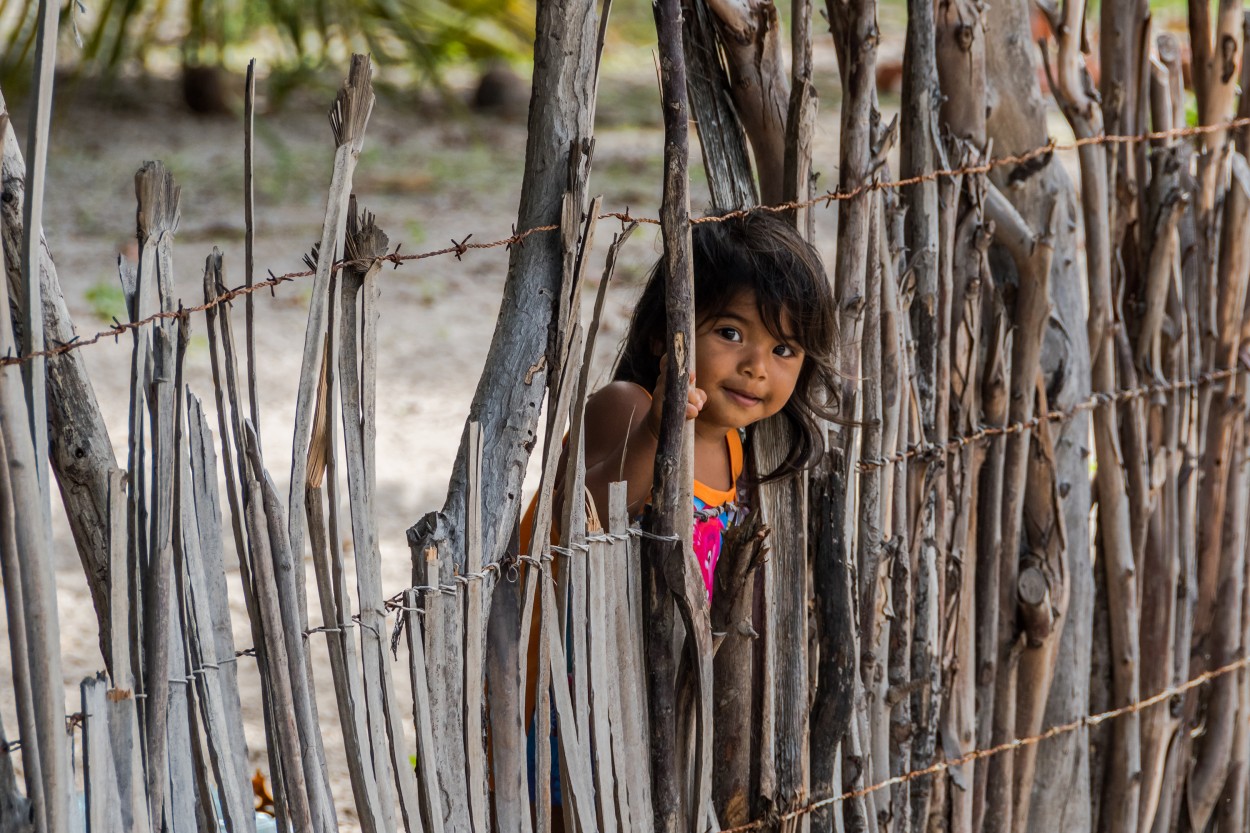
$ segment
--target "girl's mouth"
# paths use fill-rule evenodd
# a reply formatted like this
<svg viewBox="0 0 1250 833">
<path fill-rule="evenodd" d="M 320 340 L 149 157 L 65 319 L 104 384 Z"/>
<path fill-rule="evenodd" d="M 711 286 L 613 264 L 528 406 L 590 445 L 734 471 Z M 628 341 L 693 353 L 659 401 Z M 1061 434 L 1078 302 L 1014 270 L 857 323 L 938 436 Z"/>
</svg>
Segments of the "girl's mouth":
<svg viewBox="0 0 1250 833">
<path fill-rule="evenodd" d="M 759 404 L 762 399 L 727 387 L 723 389 L 734 403 L 743 408 L 750 408 Z"/>
</svg>

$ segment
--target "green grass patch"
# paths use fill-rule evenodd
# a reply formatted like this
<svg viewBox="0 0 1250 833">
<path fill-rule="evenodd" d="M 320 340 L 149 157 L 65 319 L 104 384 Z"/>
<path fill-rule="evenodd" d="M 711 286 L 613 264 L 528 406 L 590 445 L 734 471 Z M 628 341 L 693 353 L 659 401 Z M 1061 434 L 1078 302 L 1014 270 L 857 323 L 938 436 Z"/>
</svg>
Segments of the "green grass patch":
<svg viewBox="0 0 1250 833">
<path fill-rule="evenodd" d="M 87 289 L 85 293 L 85 298 L 93 314 L 102 321 L 108 323 L 115 318 L 121 322 L 128 318 L 124 293 L 121 288 L 115 280 L 99 280 Z"/>
</svg>

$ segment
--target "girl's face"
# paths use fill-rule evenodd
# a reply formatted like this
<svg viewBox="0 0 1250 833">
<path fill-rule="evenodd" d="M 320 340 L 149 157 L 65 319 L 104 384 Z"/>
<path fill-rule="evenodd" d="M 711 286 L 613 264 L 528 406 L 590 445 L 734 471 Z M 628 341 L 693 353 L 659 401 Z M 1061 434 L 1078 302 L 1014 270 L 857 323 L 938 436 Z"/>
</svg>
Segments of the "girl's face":
<svg viewBox="0 0 1250 833">
<path fill-rule="evenodd" d="M 696 332 L 695 385 L 706 393 L 707 400 L 698 418 L 700 426 L 726 432 L 744 427 L 779 412 L 791 397 L 804 362 L 804 352 L 790 339 L 780 339 L 769 331 L 761 318 L 754 293 L 749 291 L 738 294 L 721 312 L 700 322 Z M 789 318 L 783 314 L 781 324 L 784 332 L 789 332 Z"/>
</svg>

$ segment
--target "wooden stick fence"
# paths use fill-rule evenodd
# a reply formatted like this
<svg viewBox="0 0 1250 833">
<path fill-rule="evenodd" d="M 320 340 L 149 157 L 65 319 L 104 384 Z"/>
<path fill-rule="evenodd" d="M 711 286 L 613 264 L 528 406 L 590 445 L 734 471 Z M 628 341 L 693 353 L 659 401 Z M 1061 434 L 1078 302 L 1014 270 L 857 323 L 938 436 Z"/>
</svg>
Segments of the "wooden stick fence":
<svg viewBox="0 0 1250 833">
<path fill-rule="evenodd" d="M 1250 448 L 1241 348 L 1250 252 L 1237 234 L 1250 210 L 1250 167 L 1227 139 L 1250 124 L 1248 113 L 1172 128 L 1162 105 L 1154 131 L 1106 134 L 1070 85 L 1053 82 L 1078 137 L 987 156 L 982 123 L 968 126 L 957 165 L 888 176 L 871 83 L 872 50 L 846 51 L 875 31 L 872 1 L 829 9 L 842 54 L 847 113 L 840 188 L 815 197 L 802 182 L 784 203 L 691 220 L 684 185 L 684 75 L 680 3 L 662 6 L 669 158 L 663 226 L 674 273 L 686 271 L 680 240 L 691 227 L 760 209 L 790 214 L 840 203 L 838 288 L 850 351 L 838 354 L 844 422 L 827 426 L 829 455 L 803 479 L 760 489 L 758 510 L 727 536 L 711 608 L 689 573 L 682 484 L 676 481 L 648 530 L 630 526 L 622 483 L 613 487 L 605 532 L 584 502 L 583 426 L 589 367 L 618 251 L 643 218 L 604 210 L 589 190 L 593 101 L 603 30 L 590 3 L 571 13 L 541 2 L 536 114 L 569 128 L 530 136 L 542 163 L 529 172 L 518 234 L 403 256 L 351 192 L 373 102 L 368 58 L 356 55 L 330 115 L 336 150 L 321 238 L 304 271 L 255 281 L 228 290 L 220 251 L 205 260 L 203 304 L 185 308 L 170 295 L 180 190 L 159 162 L 137 173 L 139 269 L 121 268 L 129 322 L 45 349 L 28 327 L 20 355 L 10 317 L 0 315 L 0 546 L 20 739 L 0 738 L 0 830 L 260 830 L 252 805 L 237 658 L 256 658 L 276 829 L 336 831 L 348 806 L 364 831 L 746 830 L 1048 830 L 1047 780 L 1098 770 L 1084 802 L 1101 829 L 1244 829 L 1250 745 L 1250 600 L 1245 560 Z M 501 246 L 512 250 L 511 297 L 548 298 L 528 346 L 497 345 L 524 374 L 490 362 L 467 427 L 447 506 L 412 527 L 413 586 L 384 596 L 376 515 L 377 286 L 383 265 Z M 102 465 L 103 648 L 109 672 L 81 684 L 83 820 L 71 795 L 44 507 L 42 416 L 37 376 L 81 347 L 129 333 L 133 339 L 127 471 Z M 298 277 L 314 278 L 299 387 L 288 499 L 277 492 L 259 435 L 251 296 Z M 1013 170 L 1050 172 L 1054 153 L 1080 151 L 1093 292 L 1089 322 L 1059 328 L 1091 365 L 1060 379 L 1045 341 L 1063 308 L 1074 207 L 1053 194 L 1032 207 L 1004 196 Z M 1117 311 L 1109 242 L 1106 161 L 1151 145 L 1163 179 L 1149 181 L 1161 241 L 1145 247 L 1140 326 Z M 1105 640 L 1081 650 L 1107 655 L 1083 673 L 1084 707 L 1052 706 L 1082 591 L 1094 608 L 1087 533 L 1089 466 L 1073 447 L 1091 442 L 1082 415 L 1093 413 Z M 897 213 L 926 187 L 943 190 L 939 270 L 909 261 Z M 528 456 L 546 398 L 546 449 L 531 540 L 517 543 L 512 455 Z M 47 319 L 56 281 L 39 265 L 37 209 L 27 219 L 18 323 Z M 205 313 L 218 426 L 185 381 L 186 350 L 195 313 Z M 588 327 L 577 318 L 598 222 L 620 219 Z M 225 576 L 228 547 L 237 553 L 253 648 L 235 646 Z M 338 727 L 317 712 L 314 634 L 325 635 Z M 324 732 L 342 733 L 351 797 L 332 794 Z M 1183 169 L 1200 214 L 1181 223 L 1159 192 Z M 1041 742 L 1071 736 L 1086 749 L 1066 773 L 1046 770 Z M 713 168 L 714 191 L 745 203 L 751 173 Z M 674 296 L 672 338 L 691 341 L 693 300 Z M 322 625 L 310 627 L 304 551 L 311 552 Z M 666 413 L 664 455 L 681 457 L 681 419 Z M 241 351 L 230 301 L 248 299 Z M 1182 138 L 1200 139 L 1201 151 L 1181 167 Z M 549 94 L 574 76 L 572 103 Z M 39 163 L 25 179 L 38 206 Z M 12 762 L 19 751 L 26 783 L 19 791 Z M 777 438 L 761 426 L 757 454 Z M 220 454 L 230 527 L 218 489 Z M 1183 234 L 1196 260 L 1179 262 Z M 0 309 L 15 283 L 0 281 Z M 558 468 L 566 425 L 568 466 Z M 1145 667 L 1153 645 L 1163 669 Z"/>
</svg>

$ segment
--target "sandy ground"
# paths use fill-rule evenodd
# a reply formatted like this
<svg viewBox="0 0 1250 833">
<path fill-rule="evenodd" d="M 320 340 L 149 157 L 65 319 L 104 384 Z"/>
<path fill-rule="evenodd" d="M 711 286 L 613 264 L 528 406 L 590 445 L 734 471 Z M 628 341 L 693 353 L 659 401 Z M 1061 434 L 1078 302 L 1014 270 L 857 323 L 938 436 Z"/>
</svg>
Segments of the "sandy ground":
<svg viewBox="0 0 1250 833">
<path fill-rule="evenodd" d="M 228 285 L 243 284 L 242 121 L 238 118 L 202 119 L 180 110 L 168 84 L 102 92 L 67 86 L 60 91 L 49 158 L 45 229 L 71 313 L 81 335 L 104 329 L 111 314 L 124 317 L 116 296 L 118 255 L 133 256 L 134 214 L 133 172 L 146 160 L 162 159 L 181 185 L 181 224 L 175 247 L 175 294 L 189 305 L 202 300 L 203 260 L 215 245 L 225 253 Z M 425 260 L 384 272 L 381 302 L 377 455 L 383 586 L 390 593 L 408 586 L 409 562 L 404 532 L 421 514 L 440 507 L 467 409 L 488 348 L 506 277 L 506 251 L 502 248 Z M 379 97 L 354 182 L 359 199 L 406 254 L 438 248 L 469 234 L 480 243 L 509 236 L 519 198 L 526 134 L 523 120 L 440 113 L 412 100 Z M 319 235 L 334 148 L 325 114 L 333 93 L 323 96 L 257 116 L 257 273 L 302 271 L 302 257 Z M 650 66 L 641 81 L 604 78 L 591 191 L 604 194 L 604 208 L 658 216 L 663 135 L 655 121 L 637 126 L 629 112 L 659 113 Z M 267 465 L 285 495 L 292 423 L 309 290 L 307 280 L 256 296 L 258 377 Z M 54 499 L 57 582 L 67 712 L 80 710 L 78 682 L 102 668 L 95 617 L 59 501 Z M 643 226 L 626 248 L 609 300 L 596 363 L 600 373 L 610 364 L 641 279 L 660 251 L 655 227 Z M 130 348 L 106 341 L 82 351 L 119 461 L 125 461 Z M 334 794 L 344 830 L 356 829 L 323 641 L 310 641 Z M 204 402 L 216 425 L 203 318 L 196 318 L 187 361 L 187 384 Z M 265 766 L 258 681 L 252 664 L 239 663 L 252 766 Z M 836 173 L 836 105 L 825 101 L 817 133 L 817 166 L 831 183 Z M 0 711 L 9 737 L 16 735 L 8 651 L 0 651 Z M 230 571 L 238 646 L 251 644 L 236 571 Z M 817 225 L 828 257 L 837 211 L 820 210 Z M 693 165 L 695 212 L 707 203 L 697 157 Z M 19 137 L 25 135 L 25 102 L 9 102 Z M 600 265 L 613 222 L 598 234 Z M 6 625 L 0 620 L 0 643 L 7 643 Z M 310 622 L 321 624 L 314 602 Z"/>
</svg>

